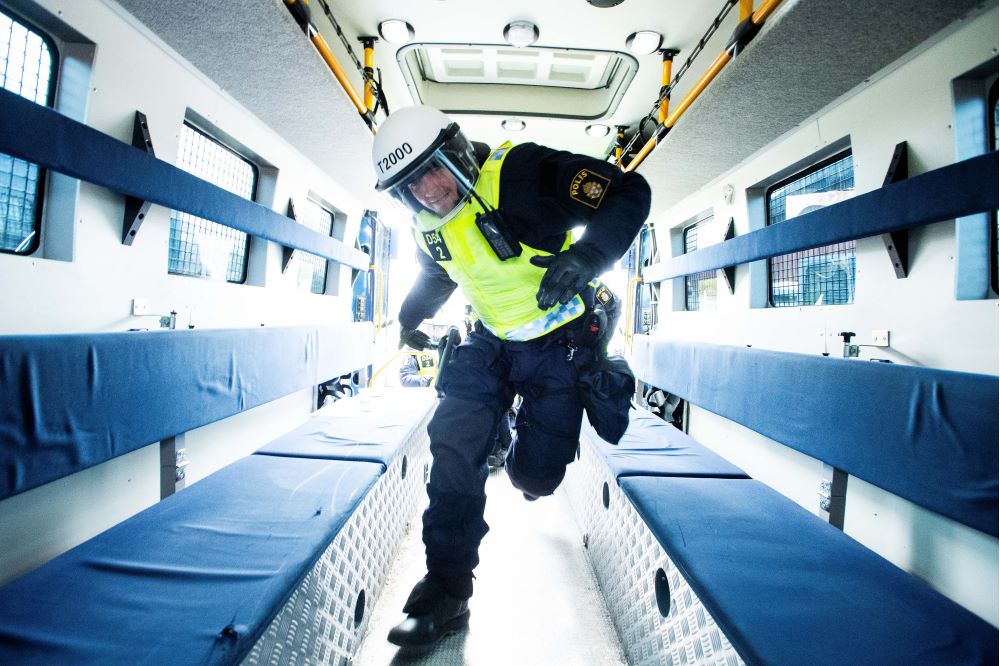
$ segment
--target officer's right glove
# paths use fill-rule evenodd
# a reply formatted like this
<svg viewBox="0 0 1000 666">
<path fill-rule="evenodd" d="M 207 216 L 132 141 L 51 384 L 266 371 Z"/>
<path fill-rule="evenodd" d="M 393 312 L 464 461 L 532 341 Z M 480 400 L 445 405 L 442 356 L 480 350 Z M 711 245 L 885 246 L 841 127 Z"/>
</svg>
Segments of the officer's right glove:
<svg viewBox="0 0 1000 666">
<path fill-rule="evenodd" d="M 536 297 L 539 309 L 546 310 L 554 306 L 557 302 L 565 305 L 586 286 L 588 282 L 596 277 L 600 270 L 601 259 L 595 252 L 581 245 L 573 245 L 566 250 L 550 256 L 544 255 L 532 257 L 529 261 L 534 265 L 547 269 L 542 278 Z"/>
<path fill-rule="evenodd" d="M 398 347 L 401 350 L 405 345 L 417 351 L 434 348 L 434 345 L 427 334 L 417 329 L 412 329 L 401 325 L 400 334 L 400 339 Z"/>
</svg>

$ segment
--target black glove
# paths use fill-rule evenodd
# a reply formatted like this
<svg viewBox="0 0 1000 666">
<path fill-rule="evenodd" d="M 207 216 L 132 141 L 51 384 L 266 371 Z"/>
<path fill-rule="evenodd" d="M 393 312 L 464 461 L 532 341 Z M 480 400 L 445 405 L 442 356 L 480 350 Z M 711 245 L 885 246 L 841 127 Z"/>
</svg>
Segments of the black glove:
<svg viewBox="0 0 1000 666">
<path fill-rule="evenodd" d="M 534 265 L 547 268 L 536 295 L 539 309 L 548 310 L 557 302 L 566 304 L 586 286 L 588 282 L 597 277 L 601 267 L 601 260 L 594 251 L 574 245 L 565 251 L 549 256 L 536 256 L 529 260 Z"/>
<path fill-rule="evenodd" d="M 400 339 L 398 347 L 400 349 L 406 346 L 418 351 L 432 348 L 435 346 L 431 341 L 428 335 L 422 331 L 401 326 L 400 333 Z"/>
</svg>

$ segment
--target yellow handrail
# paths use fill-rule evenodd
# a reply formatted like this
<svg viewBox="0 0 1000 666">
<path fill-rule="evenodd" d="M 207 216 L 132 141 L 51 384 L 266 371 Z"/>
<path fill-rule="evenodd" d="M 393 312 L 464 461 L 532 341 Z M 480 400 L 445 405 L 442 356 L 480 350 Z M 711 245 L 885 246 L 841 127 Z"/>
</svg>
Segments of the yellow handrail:
<svg viewBox="0 0 1000 666">
<path fill-rule="evenodd" d="M 396 359 L 401 356 L 408 355 L 415 356 L 420 352 L 416 351 L 406 350 L 401 350 L 389 358 L 372 376 L 369 380 L 367 387 L 370 388 L 377 377 Z"/>
<path fill-rule="evenodd" d="M 699 79 L 673 112 L 659 123 L 653 135 L 640 150 L 624 170 L 628 172 L 634 171 L 648 155 L 664 135 L 676 122 L 733 57 L 728 49 L 720 53 L 708 69 Z M 778 6 L 782 0 L 765 0 L 758 9 L 753 10 L 753 0 L 740 0 L 739 12 L 740 24 L 744 23 L 748 18 L 756 27 L 762 25 Z"/>
</svg>

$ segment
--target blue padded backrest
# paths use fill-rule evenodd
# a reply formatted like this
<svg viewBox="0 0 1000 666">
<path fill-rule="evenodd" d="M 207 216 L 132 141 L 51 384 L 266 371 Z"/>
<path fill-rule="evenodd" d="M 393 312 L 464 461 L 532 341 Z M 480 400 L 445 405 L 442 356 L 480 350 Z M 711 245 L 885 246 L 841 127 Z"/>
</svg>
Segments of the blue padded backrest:
<svg viewBox="0 0 1000 666">
<path fill-rule="evenodd" d="M 628 477 L 619 483 L 649 528 L 742 657 L 751 665 L 828 664 L 997 664 L 998 630 L 762 483 L 753 480 Z"/>
<path fill-rule="evenodd" d="M 998 378 L 993 376 L 710 344 L 678 342 L 636 335 L 631 364 L 639 378 L 717 414 L 927 508 L 994 536 L 998 534 Z"/>
<path fill-rule="evenodd" d="M 364 392 L 358 396 L 339 400 L 315 412 L 309 420 L 297 428 L 262 447 L 256 454 L 375 462 L 388 466 L 437 403 L 437 393 L 431 388 L 391 388 Z"/>
<path fill-rule="evenodd" d="M 70 176 L 88 181 L 119 193 L 205 218 L 265 239 L 327 258 L 360 270 L 369 270 L 368 256 L 336 239 L 313 230 L 268 208 L 231 193 L 156 157 L 43 106 L 0 88 L 0 151 Z"/>
<path fill-rule="evenodd" d="M 237 664 L 250 649 L 380 476 L 381 466 L 369 463 L 249 456 L 219 471 L 0 588 L 0 664 Z"/>
<path fill-rule="evenodd" d="M 0 336 L 0 478 L 0 500 L 169 437 L 199 427 L 363 367 L 371 362 L 372 327 L 369 323 L 348 323 L 340 326 L 136 332 L 24 336 Z"/>
<path fill-rule="evenodd" d="M 993 152 L 935 170 L 797 217 L 792 224 L 772 225 L 703 249 L 681 255 L 645 268 L 642 277 L 647 282 L 655 282 L 714 269 L 738 265 L 765 258 L 951 219 L 972 213 L 997 210 L 998 201 L 996 184 L 998 176 L 997 153 Z"/>
</svg>

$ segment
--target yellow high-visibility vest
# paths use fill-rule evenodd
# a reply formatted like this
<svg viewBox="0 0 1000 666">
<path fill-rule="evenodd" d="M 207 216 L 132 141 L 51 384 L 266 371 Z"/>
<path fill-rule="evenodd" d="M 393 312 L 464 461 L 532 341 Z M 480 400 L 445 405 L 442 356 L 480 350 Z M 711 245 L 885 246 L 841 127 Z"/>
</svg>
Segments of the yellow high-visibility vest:
<svg viewBox="0 0 1000 666">
<path fill-rule="evenodd" d="M 530 340 L 541 336 L 582 315 L 586 309 L 582 298 L 578 294 L 566 305 L 558 304 L 545 311 L 539 310 L 536 295 L 545 269 L 529 263 L 532 257 L 550 253 L 521 244 L 522 254 L 504 261 L 500 261 L 476 225 L 476 216 L 484 210 L 473 197 L 454 217 L 435 231 L 416 233 L 418 246 L 441 266 L 461 289 L 483 324 L 499 338 L 507 340 Z M 507 142 L 491 153 L 483 167 L 475 186 L 476 193 L 492 208 L 498 207 L 501 166 L 512 145 Z M 568 231 L 561 250 L 568 248 L 572 239 Z M 425 211 L 418 215 L 433 215 Z"/>
</svg>

